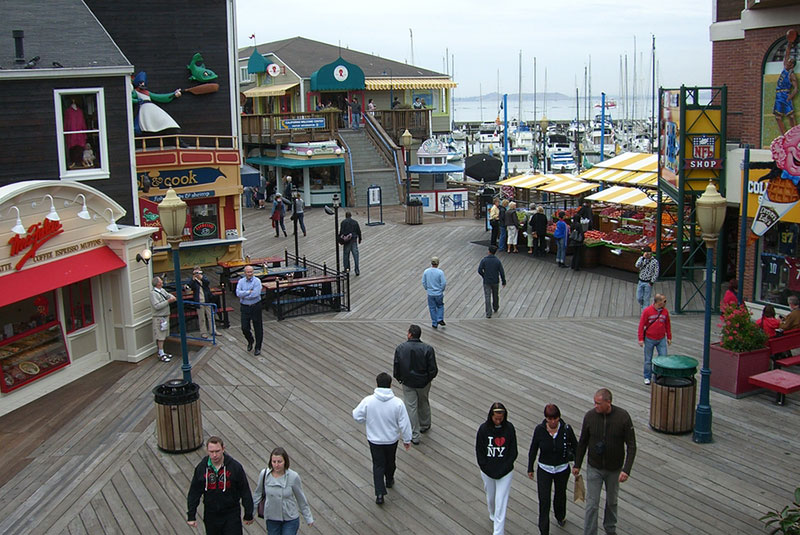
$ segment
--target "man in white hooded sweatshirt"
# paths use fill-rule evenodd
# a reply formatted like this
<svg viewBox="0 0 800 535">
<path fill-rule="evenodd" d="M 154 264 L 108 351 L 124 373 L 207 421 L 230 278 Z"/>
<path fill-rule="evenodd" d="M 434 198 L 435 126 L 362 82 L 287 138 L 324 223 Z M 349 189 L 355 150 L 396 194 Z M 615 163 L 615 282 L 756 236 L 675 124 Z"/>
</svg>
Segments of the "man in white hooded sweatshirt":
<svg viewBox="0 0 800 535">
<path fill-rule="evenodd" d="M 373 464 L 373 474 L 376 498 L 376 504 L 382 505 L 388 488 L 393 487 L 396 465 L 395 461 L 399 435 L 402 436 L 404 448 L 408 451 L 411 446 L 412 432 L 409 418 L 403 401 L 394 396 L 391 386 L 392 378 L 388 373 L 382 372 L 376 376 L 377 387 L 372 395 L 365 397 L 353 411 L 353 417 L 358 423 L 366 422 L 366 432 Z"/>
</svg>

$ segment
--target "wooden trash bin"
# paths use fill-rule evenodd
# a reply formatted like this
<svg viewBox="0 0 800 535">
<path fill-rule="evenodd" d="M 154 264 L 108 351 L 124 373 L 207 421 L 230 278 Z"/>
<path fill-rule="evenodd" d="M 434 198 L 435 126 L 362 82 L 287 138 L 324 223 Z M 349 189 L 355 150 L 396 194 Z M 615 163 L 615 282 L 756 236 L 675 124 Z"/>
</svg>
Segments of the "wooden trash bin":
<svg viewBox="0 0 800 535">
<path fill-rule="evenodd" d="M 410 225 L 418 225 L 423 223 L 423 209 L 422 204 L 410 204 L 406 206 L 406 217 L 405 222 Z"/>
<path fill-rule="evenodd" d="M 690 357 L 674 355 L 653 358 L 653 369 L 656 376 L 651 388 L 650 426 L 655 431 L 672 434 L 681 434 L 691 432 L 694 428 L 696 396 L 696 381 L 694 377 L 698 363 L 696 359 Z"/>
<path fill-rule="evenodd" d="M 181 379 L 169 381 L 154 388 L 153 393 L 155 397 L 156 413 L 157 446 L 163 451 L 170 453 L 183 453 L 193 451 L 201 447 L 203 443 L 202 421 L 201 417 L 199 395 L 199 385 L 187 382 Z"/>
</svg>

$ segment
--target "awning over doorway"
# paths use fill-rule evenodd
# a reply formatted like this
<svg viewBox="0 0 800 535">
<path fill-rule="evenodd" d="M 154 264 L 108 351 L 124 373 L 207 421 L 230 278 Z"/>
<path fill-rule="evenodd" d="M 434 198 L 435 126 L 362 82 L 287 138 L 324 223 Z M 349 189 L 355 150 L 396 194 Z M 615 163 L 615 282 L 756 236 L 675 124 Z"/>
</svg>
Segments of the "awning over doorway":
<svg viewBox="0 0 800 535">
<path fill-rule="evenodd" d="M 0 293 L 0 307 L 8 305 L 46 292 L 114 270 L 125 267 L 126 263 L 121 259 L 106 245 L 95 249 L 9 274 L 2 277 L 4 291 Z"/>
<path fill-rule="evenodd" d="M 339 57 L 336 61 L 323 66 L 312 74 L 310 78 L 310 91 L 334 91 L 365 90 L 365 77 L 362 69 L 356 65 L 348 62 Z"/>
<path fill-rule="evenodd" d="M 395 89 L 436 89 L 453 88 L 458 87 L 456 83 L 448 78 L 374 78 L 365 80 L 366 90 L 370 91 L 385 90 L 387 91 Z"/>
<path fill-rule="evenodd" d="M 259 156 L 246 159 L 246 163 L 253 165 L 260 165 L 271 166 L 294 169 L 315 167 L 332 166 L 340 166 L 345 163 L 343 158 L 313 159 L 308 159 L 276 158 Z"/>
<path fill-rule="evenodd" d="M 292 83 L 288 84 L 278 84 L 267 86 L 261 86 L 249 89 L 244 92 L 245 96 L 250 97 L 257 97 L 280 96 L 284 95 L 289 90 L 300 84 L 298 83 Z"/>
</svg>

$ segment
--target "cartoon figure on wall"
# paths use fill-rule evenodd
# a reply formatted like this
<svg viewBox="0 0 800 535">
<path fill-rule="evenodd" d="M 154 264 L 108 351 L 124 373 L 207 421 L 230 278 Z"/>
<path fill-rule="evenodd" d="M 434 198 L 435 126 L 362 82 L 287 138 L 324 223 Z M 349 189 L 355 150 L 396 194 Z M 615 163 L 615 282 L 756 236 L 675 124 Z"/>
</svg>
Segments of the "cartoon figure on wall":
<svg viewBox="0 0 800 535">
<path fill-rule="evenodd" d="M 763 235 L 800 201 L 800 126 L 794 126 L 783 135 L 774 139 L 770 146 L 774 162 L 771 164 L 772 170 L 760 179 L 760 181 L 768 180 L 765 192 L 759 198 L 759 203 L 751 228 L 751 241 Z"/>
<path fill-rule="evenodd" d="M 170 129 L 179 129 L 180 127 L 171 116 L 154 103 L 169 103 L 175 98 L 181 98 L 181 89 L 177 89 L 173 92 L 163 94 L 150 92 L 147 88 L 147 74 L 142 70 L 133 79 L 134 90 L 132 96 L 133 102 L 139 106 L 138 113 L 134 125 L 135 134 L 150 133 L 158 133 Z"/>
<path fill-rule="evenodd" d="M 780 130 L 781 134 L 785 134 L 787 129 L 784 120 L 788 118 L 790 128 L 796 126 L 796 122 L 795 113 L 792 101 L 798 90 L 797 80 L 794 71 L 796 64 L 795 59 L 791 57 L 792 50 L 797 39 L 797 33 L 794 29 L 787 32 L 787 42 L 783 64 L 783 69 L 780 74 L 776 86 L 776 92 L 773 112 Z"/>
</svg>

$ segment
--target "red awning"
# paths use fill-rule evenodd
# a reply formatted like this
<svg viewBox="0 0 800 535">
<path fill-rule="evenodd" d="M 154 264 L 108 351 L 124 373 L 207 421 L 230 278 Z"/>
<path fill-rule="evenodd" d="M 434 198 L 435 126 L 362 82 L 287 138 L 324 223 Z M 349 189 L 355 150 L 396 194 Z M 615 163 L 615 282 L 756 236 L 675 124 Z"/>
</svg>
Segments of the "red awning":
<svg viewBox="0 0 800 535">
<path fill-rule="evenodd" d="M 0 293 L 0 307 L 52 290 L 126 266 L 125 262 L 121 259 L 106 245 L 92 250 L 0 277 L 0 285 L 2 289 Z"/>
</svg>

